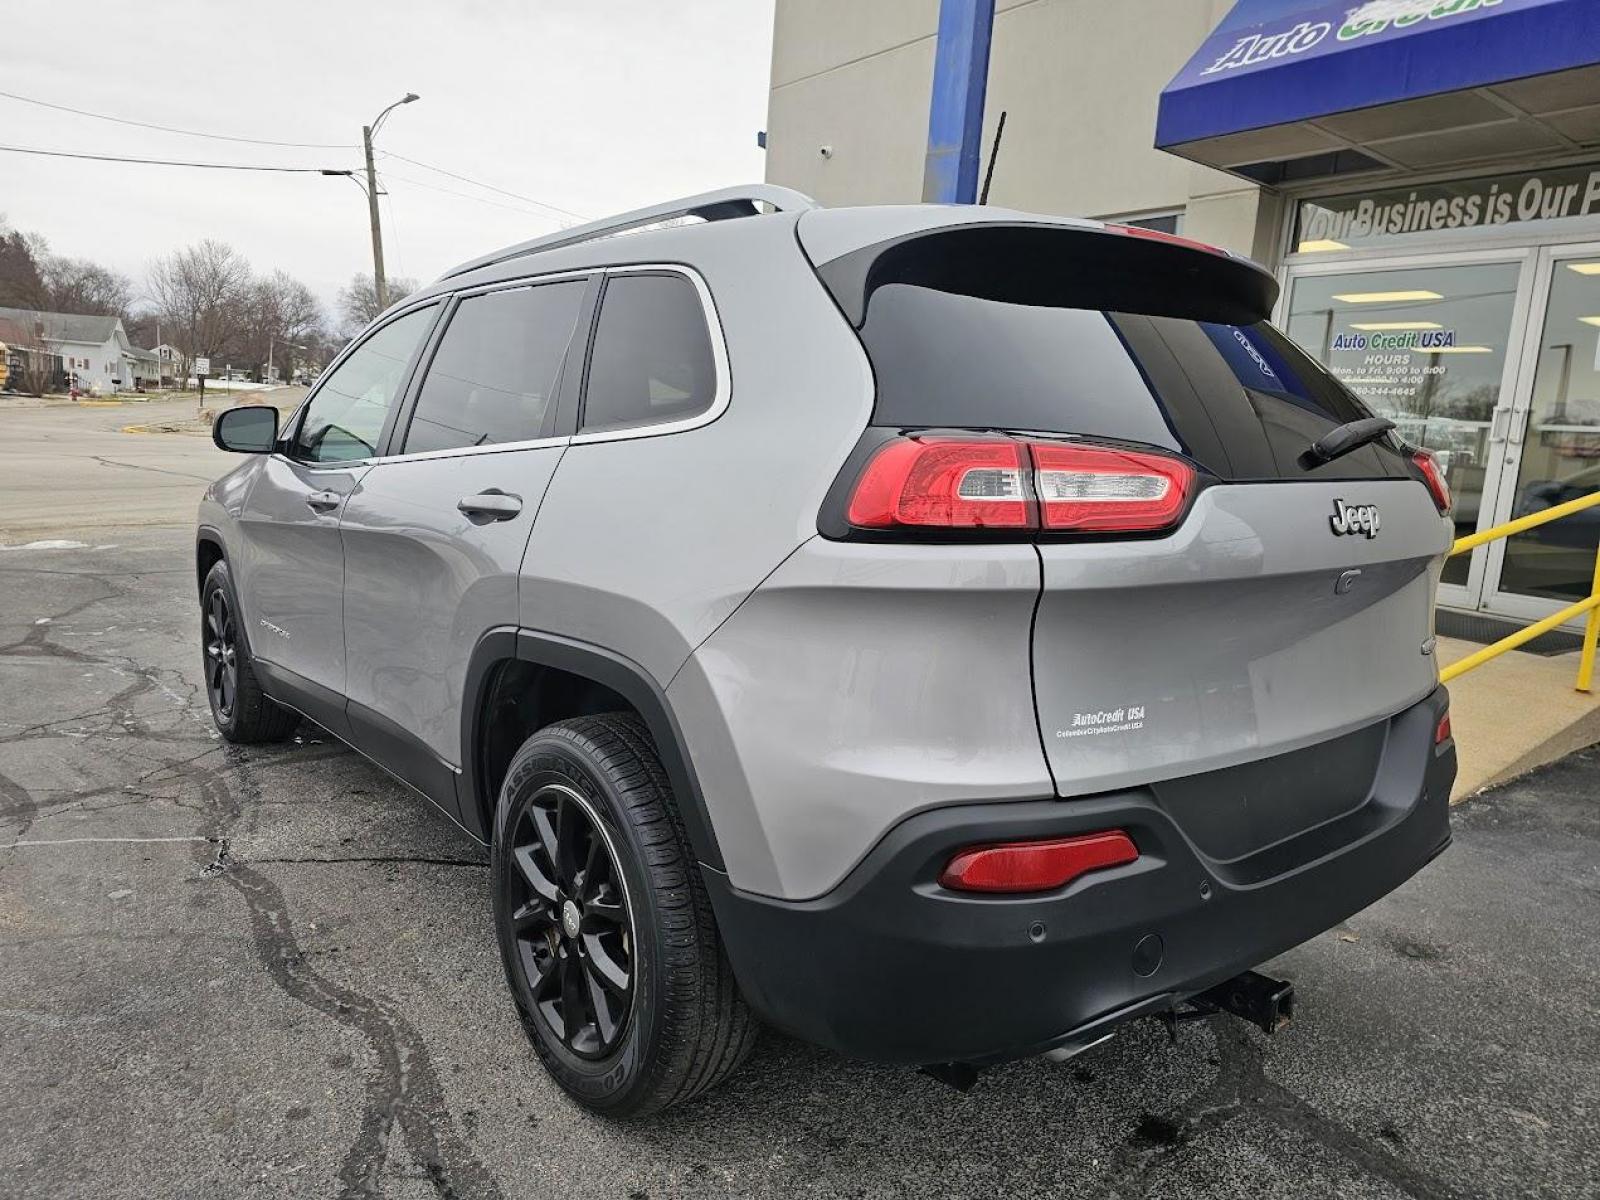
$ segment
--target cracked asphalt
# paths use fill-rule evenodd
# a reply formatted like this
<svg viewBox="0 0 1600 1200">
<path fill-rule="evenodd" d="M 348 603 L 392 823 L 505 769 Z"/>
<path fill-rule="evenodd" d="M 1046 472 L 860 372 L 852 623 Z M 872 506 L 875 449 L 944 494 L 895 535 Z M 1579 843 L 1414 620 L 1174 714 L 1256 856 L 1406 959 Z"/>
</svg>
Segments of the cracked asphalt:
<svg viewBox="0 0 1600 1200">
<path fill-rule="evenodd" d="M 995 1197 L 1000 1196 L 1597 1197 L 1600 1184 L 1600 751 L 1587 751 L 1455 809 L 1455 846 L 1397 893 L 1266 968 L 1297 983 L 1297 1022 L 1273 1040 L 1222 1016 L 1184 1026 L 1175 1045 L 1151 1022 L 1062 1067 L 1031 1061 L 993 1070 L 966 1096 L 905 1070 L 859 1065 L 770 1033 L 737 1077 L 705 1099 L 643 1124 L 619 1125 L 585 1115 L 544 1079 L 506 997 L 489 925 L 484 854 L 417 798 L 312 725 L 286 746 L 238 750 L 214 737 L 200 684 L 189 521 L 201 484 L 229 463 L 202 439 L 117 433 L 145 412 L 39 408 L 0 412 L 0 1197 L 41 1197 Z"/>
</svg>

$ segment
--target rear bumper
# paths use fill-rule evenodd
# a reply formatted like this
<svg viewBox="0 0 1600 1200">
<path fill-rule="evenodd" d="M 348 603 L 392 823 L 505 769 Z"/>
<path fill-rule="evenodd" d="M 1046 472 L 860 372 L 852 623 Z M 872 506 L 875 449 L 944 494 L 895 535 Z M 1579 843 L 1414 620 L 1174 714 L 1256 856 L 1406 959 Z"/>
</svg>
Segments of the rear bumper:
<svg viewBox="0 0 1600 1200">
<path fill-rule="evenodd" d="M 888 1062 L 996 1061 L 1034 1054 L 1130 1017 L 1165 1008 L 1319 934 L 1399 886 L 1450 843 L 1448 801 L 1456 770 L 1454 743 L 1435 748 L 1432 734 L 1449 700 L 1443 688 L 1391 720 L 1368 798 L 1334 819 L 1230 861 L 1207 858 L 1148 789 L 1132 789 L 1090 798 L 956 806 L 924 812 L 895 826 L 837 888 L 815 901 L 787 902 L 741 892 L 715 871 L 705 873 L 724 940 L 746 999 L 771 1025 L 853 1057 Z M 1138 861 L 1083 877 L 1057 892 L 1016 897 L 973 897 L 940 888 L 936 878 L 954 850 L 974 843 L 1093 832 L 1124 829 L 1141 850 Z"/>
</svg>

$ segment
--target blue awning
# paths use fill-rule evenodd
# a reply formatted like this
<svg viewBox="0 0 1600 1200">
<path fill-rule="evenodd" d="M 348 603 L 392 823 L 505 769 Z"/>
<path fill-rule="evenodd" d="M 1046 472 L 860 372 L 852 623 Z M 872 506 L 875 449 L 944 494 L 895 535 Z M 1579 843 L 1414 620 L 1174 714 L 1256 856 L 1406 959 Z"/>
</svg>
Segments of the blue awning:
<svg viewBox="0 0 1600 1200">
<path fill-rule="evenodd" d="M 1155 145 L 1234 171 L 1250 164 L 1353 152 L 1381 166 L 1437 165 L 1406 161 L 1407 146 L 1393 160 L 1383 152 L 1383 143 L 1506 121 L 1514 124 L 1530 110 L 1516 103 L 1470 107 L 1466 112 L 1426 100 L 1600 65 L 1600 0 L 1352 0 L 1330 4 L 1304 0 L 1240 0 L 1160 97 Z M 1533 104 L 1559 116 L 1594 106 L 1595 116 L 1566 122 L 1581 136 L 1545 120 L 1519 142 L 1527 150 L 1600 144 L 1600 75 L 1573 80 Z M 1320 125 L 1323 118 L 1398 104 L 1407 106 L 1408 120 Z M 1484 158 L 1500 152 L 1491 137 L 1462 138 L 1462 158 Z M 1508 127 L 1507 152 L 1522 131 Z"/>
</svg>

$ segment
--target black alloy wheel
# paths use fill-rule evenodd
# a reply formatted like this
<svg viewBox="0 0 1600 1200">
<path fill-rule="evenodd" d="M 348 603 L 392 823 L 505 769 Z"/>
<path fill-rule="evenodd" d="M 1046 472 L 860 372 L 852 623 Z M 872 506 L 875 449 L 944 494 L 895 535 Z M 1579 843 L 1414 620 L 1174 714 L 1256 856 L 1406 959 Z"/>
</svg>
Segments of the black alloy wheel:
<svg viewBox="0 0 1600 1200">
<path fill-rule="evenodd" d="M 641 1117 L 702 1094 L 735 1071 L 754 1045 L 759 1026 L 740 995 L 667 774 L 646 725 L 636 713 L 615 712 L 572 717 L 550 723 L 527 738 L 506 765 L 493 818 L 491 885 L 495 933 L 512 1000 L 537 1057 L 556 1084 L 590 1110 L 614 1117 Z"/>
<path fill-rule="evenodd" d="M 283 741 L 295 732 L 301 718 L 295 711 L 278 706 L 263 692 L 255 671 L 246 634 L 227 561 L 216 561 L 207 573 L 200 592 L 202 667 L 209 706 L 218 732 L 229 742 L 246 744 Z"/>
<path fill-rule="evenodd" d="M 636 940 L 627 886 L 608 835 L 587 799 L 562 783 L 546 782 L 517 816 L 508 841 L 515 870 L 503 877 L 517 959 L 538 1014 L 556 1040 L 581 1059 L 595 1060 L 610 1054 L 622 1040 L 632 1011 L 635 986 L 634 951 Z"/>
<path fill-rule="evenodd" d="M 210 592 L 205 613 L 206 684 L 213 711 L 222 722 L 231 721 L 239 690 L 237 630 L 226 592 L 219 586 Z"/>
</svg>

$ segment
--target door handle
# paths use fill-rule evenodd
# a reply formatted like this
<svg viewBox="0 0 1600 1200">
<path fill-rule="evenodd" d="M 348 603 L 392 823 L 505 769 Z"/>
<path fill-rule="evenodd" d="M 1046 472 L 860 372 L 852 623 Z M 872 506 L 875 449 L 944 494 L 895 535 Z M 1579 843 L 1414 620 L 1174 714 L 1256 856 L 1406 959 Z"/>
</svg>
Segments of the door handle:
<svg viewBox="0 0 1600 1200">
<path fill-rule="evenodd" d="M 310 493 L 306 498 L 306 504 L 314 510 L 320 513 L 330 512 L 338 508 L 344 497 L 340 493 L 329 490 Z"/>
<path fill-rule="evenodd" d="M 1497 408 L 1493 413 L 1490 425 L 1489 441 L 1491 445 L 1505 441 L 1509 427 L 1510 411 L 1503 408 Z M 1504 417 L 1505 422 L 1501 423 Z"/>
<path fill-rule="evenodd" d="M 1508 443 L 1513 446 L 1522 445 L 1530 415 L 1530 410 L 1523 410 L 1513 413 L 1508 431 Z"/>
<path fill-rule="evenodd" d="M 503 493 L 496 490 L 490 490 L 462 498 L 457 505 L 458 510 L 470 517 L 497 521 L 515 518 L 520 512 L 523 505 L 520 497 Z"/>
</svg>

